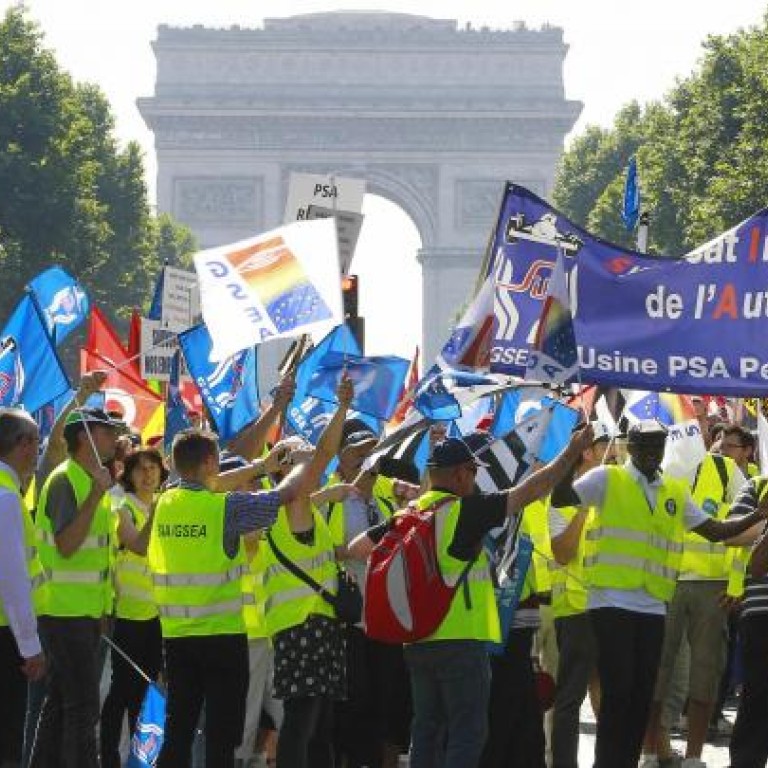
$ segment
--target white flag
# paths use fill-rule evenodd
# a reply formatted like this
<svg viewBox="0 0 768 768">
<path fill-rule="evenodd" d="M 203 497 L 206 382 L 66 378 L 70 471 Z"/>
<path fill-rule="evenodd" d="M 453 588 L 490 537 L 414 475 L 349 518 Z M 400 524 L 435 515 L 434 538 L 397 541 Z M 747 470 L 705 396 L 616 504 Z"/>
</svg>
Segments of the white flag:
<svg viewBox="0 0 768 768">
<path fill-rule="evenodd" d="M 300 221 L 239 242 L 202 251 L 193 256 L 199 281 L 203 317 L 213 341 L 211 360 L 221 361 L 252 345 L 275 339 L 295 336 L 342 323 L 343 317 L 335 222 L 331 219 Z"/>
</svg>

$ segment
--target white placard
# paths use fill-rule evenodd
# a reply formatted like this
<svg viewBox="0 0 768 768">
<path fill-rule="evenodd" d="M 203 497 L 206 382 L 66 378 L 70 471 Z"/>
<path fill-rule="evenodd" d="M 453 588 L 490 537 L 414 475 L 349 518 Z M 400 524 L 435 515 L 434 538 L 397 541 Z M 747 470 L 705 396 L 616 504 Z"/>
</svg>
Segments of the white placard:
<svg viewBox="0 0 768 768">
<path fill-rule="evenodd" d="M 688 483 L 692 483 L 695 477 L 696 468 L 704 458 L 706 454 L 706 448 L 698 421 L 690 420 L 669 426 L 662 469 L 667 474 L 673 477 L 686 480 Z"/>
<path fill-rule="evenodd" d="M 164 270 L 162 297 L 162 307 L 161 326 L 166 329 L 178 332 L 186 330 L 201 320 L 200 298 L 198 281 L 196 273 L 183 270 L 174 267 L 166 266 Z"/>
<path fill-rule="evenodd" d="M 347 275 L 349 270 L 359 236 L 363 221 L 363 215 L 348 211 L 334 210 L 330 208 L 313 204 L 308 207 L 306 219 L 311 220 L 325 218 L 334 218 L 336 222 L 339 256 L 339 264 L 342 275 Z"/>
<path fill-rule="evenodd" d="M 286 224 L 307 218 L 307 210 L 310 205 L 317 205 L 337 210 L 361 213 L 366 186 L 366 180 L 353 178 L 300 173 L 290 173 L 284 220 Z"/>
<path fill-rule="evenodd" d="M 178 349 L 177 336 L 175 332 L 163 327 L 161 321 L 142 318 L 141 323 L 140 370 L 142 379 L 153 379 L 161 381 L 169 381 L 171 364 L 173 356 Z M 181 375 L 188 375 L 187 370 L 182 356 L 181 363 Z"/>
</svg>

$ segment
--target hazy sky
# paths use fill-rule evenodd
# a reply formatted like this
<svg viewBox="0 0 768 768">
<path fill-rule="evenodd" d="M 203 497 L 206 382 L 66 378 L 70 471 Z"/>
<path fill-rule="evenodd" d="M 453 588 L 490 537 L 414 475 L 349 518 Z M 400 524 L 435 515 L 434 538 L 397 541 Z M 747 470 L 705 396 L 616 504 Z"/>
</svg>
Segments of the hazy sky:
<svg viewBox="0 0 768 768">
<path fill-rule="evenodd" d="M 113 105 L 119 137 L 140 141 L 147 154 L 149 175 L 154 176 L 152 139 L 135 106 L 136 97 L 153 94 L 155 65 L 151 44 L 158 24 L 261 27 L 264 18 L 333 10 L 387 10 L 447 18 L 494 28 L 510 28 L 518 19 L 535 28 L 546 22 L 562 26 L 569 48 L 564 71 L 567 97 L 585 102 L 575 134 L 588 123 L 609 124 L 618 108 L 630 99 L 648 100 L 661 97 L 676 81 L 690 72 L 701 54 L 701 43 L 709 34 L 723 34 L 760 22 L 768 7 L 767 0 L 646 0 L 640 3 L 595 0 L 381 0 L 373 3 L 365 0 L 153 0 L 26 0 L 26 6 L 45 32 L 48 46 L 55 50 L 59 63 L 77 79 L 99 84 Z M 418 336 L 419 271 L 413 257 L 419 239 L 414 227 L 393 205 L 372 199 L 365 204 L 369 212 L 353 271 L 360 271 L 363 288 L 363 310 L 369 312 L 369 353 L 395 352 L 410 357 Z M 385 275 L 376 270 L 375 244 L 382 232 L 391 237 L 393 227 L 402 229 L 403 270 L 395 270 L 397 282 L 388 288 Z M 375 283 L 377 296 L 398 295 L 408 330 L 394 349 L 390 321 L 365 285 Z M 0 0 L 2 10 L 12 3 Z"/>
</svg>

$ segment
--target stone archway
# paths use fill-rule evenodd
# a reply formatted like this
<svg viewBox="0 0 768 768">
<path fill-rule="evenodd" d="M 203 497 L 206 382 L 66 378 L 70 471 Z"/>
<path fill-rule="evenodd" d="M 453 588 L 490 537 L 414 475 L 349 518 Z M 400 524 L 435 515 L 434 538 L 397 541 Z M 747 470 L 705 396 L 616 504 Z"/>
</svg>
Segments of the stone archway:
<svg viewBox="0 0 768 768">
<path fill-rule="evenodd" d="M 364 177 L 370 191 L 396 202 L 414 221 L 422 239 L 423 327 L 424 361 L 431 360 L 448 333 L 451 317 L 472 287 L 505 180 L 511 179 L 547 196 L 564 141 L 582 106 L 564 98 L 562 67 L 567 50 L 559 28 L 502 30 L 459 28 L 456 21 L 380 12 L 338 12 L 266 20 L 260 29 L 159 28 L 154 46 L 158 70 L 154 96 L 138 100 L 141 113 L 154 134 L 158 163 L 158 206 L 190 226 L 203 246 L 222 244 L 280 224 L 290 171 L 299 171 Z"/>
</svg>

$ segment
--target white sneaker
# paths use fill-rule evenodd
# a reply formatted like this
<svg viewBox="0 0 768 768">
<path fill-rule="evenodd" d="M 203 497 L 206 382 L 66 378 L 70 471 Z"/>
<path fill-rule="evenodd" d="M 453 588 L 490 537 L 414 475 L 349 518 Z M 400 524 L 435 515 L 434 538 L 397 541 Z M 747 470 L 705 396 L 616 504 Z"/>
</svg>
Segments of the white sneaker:
<svg viewBox="0 0 768 768">
<path fill-rule="evenodd" d="M 659 764 L 658 758 L 656 754 L 645 754 L 639 768 L 658 768 Z"/>
</svg>

